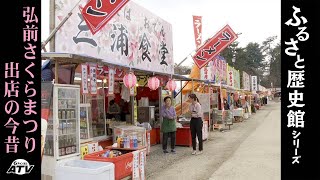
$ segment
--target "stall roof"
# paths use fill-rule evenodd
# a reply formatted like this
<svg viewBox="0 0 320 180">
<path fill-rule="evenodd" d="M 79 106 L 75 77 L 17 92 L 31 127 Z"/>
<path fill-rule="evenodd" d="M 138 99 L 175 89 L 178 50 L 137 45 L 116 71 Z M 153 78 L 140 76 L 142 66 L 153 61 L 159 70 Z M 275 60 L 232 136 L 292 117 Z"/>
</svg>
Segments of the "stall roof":
<svg viewBox="0 0 320 180">
<path fill-rule="evenodd" d="M 116 63 L 93 57 L 85 55 L 76 54 L 68 53 L 48 52 L 42 52 L 41 55 L 42 60 L 48 60 L 48 59 L 52 60 L 57 61 L 61 64 L 72 64 L 91 63 L 95 63 L 103 65 L 108 65 L 121 67 L 129 69 L 131 68 L 134 72 L 135 71 L 136 75 L 151 75 L 154 73 L 153 71 L 145 70 L 137 68 L 133 68 L 129 66 L 121 65 Z M 207 83 L 207 81 L 196 79 L 188 78 L 182 75 L 174 74 L 172 74 L 172 78 L 183 81 L 188 81 L 203 82 Z M 157 72 L 154 74 L 161 75 L 171 76 L 171 74 Z M 51 63 L 54 64 L 54 63 L 55 62 Z"/>
</svg>

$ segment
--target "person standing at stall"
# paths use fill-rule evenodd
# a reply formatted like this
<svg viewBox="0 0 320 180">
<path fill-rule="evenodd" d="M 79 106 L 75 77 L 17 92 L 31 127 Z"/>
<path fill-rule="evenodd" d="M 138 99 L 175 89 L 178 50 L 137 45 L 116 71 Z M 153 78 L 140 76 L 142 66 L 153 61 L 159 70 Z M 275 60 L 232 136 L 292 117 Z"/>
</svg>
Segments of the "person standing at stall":
<svg viewBox="0 0 320 180">
<path fill-rule="evenodd" d="M 121 119 L 120 114 L 120 108 L 115 102 L 115 100 L 111 100 L 109 103 L 108 112 L 107 110 L 108 118 L 114 118 L 118 120 L 120 120 Z"/>
<path fill-rule="evenodd" d="M 176 117 L 176 113 L 175 109 L 172 105 L 172 102 L 171 97 L 165 97 L 164 100 L 165 105 L 162 106 L 160 115 L 163 119 L 161 130 L 163 134 L 163 145 L 162 143 L 164 153 L 169 153 L 167 150 L 167 143 L 169 136 L 171 140 L 171 151 L 172 153 L 176 153 L 175 149 L 176 137 L 176 120 L 175 122 Z"/>
<path fill-rule="evenodd" d="M 188 97 L 191 102 L 189 109 L 191 113 L 190 130 L 191 130 L 192 142 L 193 150 L 192 155 L 201 154 L 202 154 L 203 150 L 202 128 L 203 126 L 202 115 L 202 111 L 201 106 L 197 97 L 195 94 L 190 94 Z M 199 145 L 199 151 L 197 154 L 196 149 L 196 137 L 198 137 Z"/>
</svg>

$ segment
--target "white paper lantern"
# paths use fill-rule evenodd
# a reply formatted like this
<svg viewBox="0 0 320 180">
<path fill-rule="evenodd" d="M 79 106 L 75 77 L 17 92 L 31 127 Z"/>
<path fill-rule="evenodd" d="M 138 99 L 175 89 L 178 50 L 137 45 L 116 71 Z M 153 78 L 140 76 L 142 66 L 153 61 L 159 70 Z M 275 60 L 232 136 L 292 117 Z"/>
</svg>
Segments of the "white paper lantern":
<svg viewBox="0 0 320 180">
<path fill-rule="evenodd" d="M 124 85 L 128 88 L 130 88 L 136 85 L 137 81 L 136 76 L 131 72 L 127 74 L 126 74 L 123 79 Z"/>
<path fill-rule="evenodd" d="M 156 77 L 150 77 L 148 80 L 148 87 L 152 90 L 156 90 L 158 88 L 160 84 L 160 80 Z"/>
<path fill-rule="evenodd" d="M 170 79 L 167 83 L 166 86 L 169 91 L 174 91 L 176 88 L 176 82 L 174 80 Z"/>
</svg>

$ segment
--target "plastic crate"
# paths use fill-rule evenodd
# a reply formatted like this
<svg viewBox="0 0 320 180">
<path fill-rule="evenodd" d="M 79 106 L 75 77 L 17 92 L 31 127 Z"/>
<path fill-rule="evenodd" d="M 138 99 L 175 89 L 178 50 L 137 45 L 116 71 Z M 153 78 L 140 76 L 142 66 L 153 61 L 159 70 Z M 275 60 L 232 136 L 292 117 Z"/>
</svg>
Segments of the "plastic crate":
<svg viewBox="0 0 320 180">
<path fill-rule="evenodd" d="M 102 157 L 101 155 L 105 153 L 108 150 L 115 150 L 112 148 L 110 149 L 108 149 L 94 153 L 85 155 L 84 158 L 84 160 L 96 161 L 106 162 L 110 162 L 114 164 L 115 166 L 115 179 L 118 180 L 132 175 L 132 174 L 133 154 L 131 153 L 135 150 L 118 150 L 122 152 L 122 155 L 117 157 L 111 158 Z"/>
</svg>

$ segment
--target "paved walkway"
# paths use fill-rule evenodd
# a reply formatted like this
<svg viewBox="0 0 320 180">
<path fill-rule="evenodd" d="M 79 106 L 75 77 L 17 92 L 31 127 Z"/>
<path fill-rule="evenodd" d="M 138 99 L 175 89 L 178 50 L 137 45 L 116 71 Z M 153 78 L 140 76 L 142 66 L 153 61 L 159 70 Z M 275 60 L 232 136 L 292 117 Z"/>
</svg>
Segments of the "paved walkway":
<svg viewBox="0 0 320 180">
<path fill-rule="evenodd" d="M 232 156 L 225 162 L 221 165 L 219 169 L 214 172 L 209 180 L 276 180 L 280 179 L 280 151 L 281 147 L 280 140 L 280 131 L 281 127 L 280 123 L 281 117 L 280 107 L 280 103 L 272 103 L 272 107 L 273 111 L 268 115 L 260 126 L 243 142 Z"/>
<path fill-rule="evenodd" d="M 177 154 L 168 154 L 164 155 L 160 145 L 152 146 L 150 156 L 147 156 L 146 173 L 147 180 L 206 180 L 210 179 L 219 180 L 252 180 L 275 180 L 280 179 L 280 103 L 270 102 L 255 114 L 241 123 L 236 123 L 232 126 L 230 132 L 228 129 L 223 133 L 216 131 L 210 133 L 209 140 L 204 142 L 204 154 L 197 156 L 191 155 L 192 147 L 176 147 Z"/>
</svg>

